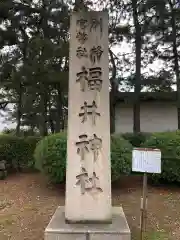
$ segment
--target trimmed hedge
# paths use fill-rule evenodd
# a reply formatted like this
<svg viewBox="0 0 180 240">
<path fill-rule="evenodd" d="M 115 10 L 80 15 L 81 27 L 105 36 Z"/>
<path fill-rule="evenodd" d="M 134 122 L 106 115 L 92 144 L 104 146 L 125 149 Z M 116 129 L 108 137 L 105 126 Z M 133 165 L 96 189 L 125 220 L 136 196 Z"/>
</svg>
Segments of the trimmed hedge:
<svg viewBox="0 0 180 240">
<path fill-rule="evenodd" d="M 0 160 L 4 160 L 6 161 L 8 170 L 15 171 L 22 171 L 29 168 L 33 168 L 35 162 L 33 156 L 34 151 L 36 146 L 36 143 L 41 139 L 38 137 L 28 137 L 26 138 L 18 137 L 10 135 L 3 134 L 1 135 L 0 136 Z"/>
<path fill-rule="evenodd" d="M 160 174 L 152 174 L 150 179 L 154 182 L 176 182 L 180 183 L 180 131 L 175 131 L 177 132 L 172 132 L 156 133 L 152 134 L 152 135 L 143 145 L 142 143 L 142 147 L 158 148 L 161 150 L 162 156 L 161 160 L 162 162 L 162 173 Z"/>
<path fill-rule="evenodd" d="M 65 181 L 66 165 L 66 149 L 67 137 L 65 133 L 57 133 L 59 134 L 54 134 L 44 138 L 37 145 L 34 156 L 36 160 L 36 167 L 42 172 L 47 175 L 50 180 L 55 183 L 62 183 Z M 132 145 L 127 141 L 118 135 L 113 135 L 111 139 L 111 152 L 112 174 L 112 181 L 117 180 L 121 174 L 130 174 L 131 170 L 131 165 Z"/>
<path fill-rule="evenodd" d="M 35 167 L 49 177 L 50 180 L 54 183 L 61 183 L 65 181 L 66 163 L 66 155 L 67 141 L 67 137 L 65 133 L 56 133 L 58 134 L 53 134 L 44 138 L 37 144 L 34 155 L 36 162 Z"/>
<path fill-rule="evenodd" d="M 129 175 L 131 172 L 132 154 L 132 146 L 128 141 L 124 139 L 119 135 L 112 135 L 111 138 L 111 174 L 112 182 L 119 179 L 119 178 L 122 174 L 127 175 Z"/>
<path fill-rule="evenodd" d="M 146 140 L 152 135 L 149 133 L 136 133 L 138 134 L 130 133 L 125 133 L 121 135 L 123 136 L 122 137 L 127 140 L 131 143 L 133 147 L 140 147 L 144 142 L 145 144 Z"/>
</svg>

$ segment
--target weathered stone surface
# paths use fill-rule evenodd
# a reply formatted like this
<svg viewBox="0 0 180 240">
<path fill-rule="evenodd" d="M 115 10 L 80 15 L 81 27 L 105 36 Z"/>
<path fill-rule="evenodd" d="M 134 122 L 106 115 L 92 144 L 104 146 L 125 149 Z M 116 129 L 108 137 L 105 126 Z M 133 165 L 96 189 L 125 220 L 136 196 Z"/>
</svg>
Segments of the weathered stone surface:
<svg viewBox="0 0 180 240">
<path fill-rule="evenodd" d="M 71 234 L 73 233 L 69 234 L 71 233 L 65 234 L 60 234 L 54 233 L 56 234 L 52 233 L 51 234 L 47 233 L 49 234 L 45 234 L 45 240 L 86 240 L 86 236 L 81 234 Z"/>
<path fill-rule="evenodd" d="M 93 234 L 91 235 L 89 240 L 129 240 L 131 239 L 130 236 L 121 234 Z"/>
<path fill-rule="evenodd" d="M 88 12 L 84 13 L 72 13 L 70 33 L 71 33 L 70 48 L 69 98 L 68 113 L 68 131 L 67 154 L 66 192 L 65 213 L 66 222 L 110 222 L 112 216 L 111 209 L 111 188 L 110 155 L 110 130 L 109 107 L 109 71 L 108 48 L 108 16 L 107 12 Z"/>
<path fill-rule="evenodd" d="M 66 182 L 66 198 L 65 207 L 59 207 L 54 215 L 45 231 L 45 240 L 70 240 L 74 239 L 79 240 L 131 240 L 130 231 L 125 216 L 121 207 L 111 207 L 111 177 L 110 154 L 110 130 L 109 107 L 109 76 L 108 53 L 108 14 L 105 12 L 87 12 L 85 13 L 73 13 L 71 20 L 70 63 L 69 90 L 68 121 L 67 163 Z"/>
<path fill-rule="evenodd" d="M 121 207 L 113 207 L 112 210 L 112 223 L 110 224 L 69 224 L 65 223 L 64 207 L 59 207 L 56 211 L 53 217 L 45 231 L 45 240 L 60 240 L 58 239 L 64 240 L 64 236 L 68 237 L 65 239 L 69 240 L 73 239 L 82 240 L 86 239 L 87 234 L 89 238 L 89 240 L 102 240 L 100 239 L 107 240 L 129 240 L 131 239 L 130 234 L 130 230 L 127 223 L 125 216 Z"/>
</svg>

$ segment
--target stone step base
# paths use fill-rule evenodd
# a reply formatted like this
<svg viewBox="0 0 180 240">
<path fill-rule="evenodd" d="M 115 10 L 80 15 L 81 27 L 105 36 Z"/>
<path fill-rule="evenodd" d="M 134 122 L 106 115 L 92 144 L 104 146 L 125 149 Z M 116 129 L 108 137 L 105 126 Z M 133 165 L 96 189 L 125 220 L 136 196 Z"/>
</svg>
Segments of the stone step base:
<svg viewBox="0 0 180 240">
<path fill-rule="evenodd" d="M 110 224 L 69 224 L 65 223 L 65 218 L 64 207 L 59 206 L 61 207 L 58 207 L 49 224 L 45 230 L 45 240 L 131 240 L 131 235 L 130 230 L 123 211 L 122 207 L 113 207 L 112 210 L 113 215 L 112 218 L 112 223 Z"/>
</svg>

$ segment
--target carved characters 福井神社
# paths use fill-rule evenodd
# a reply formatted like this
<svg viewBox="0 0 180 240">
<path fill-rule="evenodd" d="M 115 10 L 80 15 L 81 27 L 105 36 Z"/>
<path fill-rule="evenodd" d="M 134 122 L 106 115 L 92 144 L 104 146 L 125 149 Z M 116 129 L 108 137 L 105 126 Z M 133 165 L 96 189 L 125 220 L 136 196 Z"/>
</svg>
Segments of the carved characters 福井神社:
<svg viewBox="0 0 180 240">
<path fill-rule="evenodd" d="M 103 30 L 102 18 L 93 18 L 93 15 L 91 15 L 90 21 L 86 19 L 82 18 L 78 19 L 76 23 L 77 27 L 76 36 L 77 39 L 81 45 L 77 46 L 76 53 L 77 58 L 87 58 L 83 60 L 91 65 L 89 69 L 82 65 L 81 71 L 76 74 L 76 81 L 80 86 L 80 90 L 84 92 L 88 90 L 96 91 L 96 94 L 101 91 L 102 87 L 102 68 L 96 65 L 100 63 L 103 52 L 103 48 L 99 45 L 92 45 L 89 50 L 89 46 L 83 46 L 88 39 L 88 32 L 95 34 L 99 32 L 102 38 Z M 76 176 L 76 186 L 80 186 L 80 191 L 83 196 L 86 192 L 93 193 L 97 193 L 103 191 L 99 183 L 99 178 L 96 171 L 97 164 L 96 163 L 100 157 L 102 146 L 102 139 L 95 134 L 89 138 L 87 134 L 82 134 L 78 136 L 80 140 L 75 143 L 77 149 L 77 153 L 80 157 L 80 164 L 81 162 L 80 172 Z M 96 98 L 89 103 L 89 102 L 85 100 L 83 105 L 80 108 L 79 116 L 84 124 L 89 118 L 92 122 L 92 125 L 96 125 L 97 118 L 101 116 L 96 103 Z M 89 173 L 89 164 L 95 164 L 91 167 L 93 167 Z"/>
<path fill-rule="evenodd" d="M 76 176 L 77 181 L 76 184 L 78 186 L 80 186 L 81 192 L 82 196 L 83 195 L 87 192 L 95 191 L 99 192 L 103 192 L 102 188 L 100 186 L 99 182 L 99 178 L 97 177 L 95 172 L 94 171 L 92 177 L 90 177 L 89 178 L 88 173 L 85 168 L 81 168 L 81 173 Z"/>
<path fill-rule="evenodd" d="M 80 83 L 80 87 L 81 91 L 83 91 L 84 92 L 86 88 L 86 85 L 88 81 L 88 72 L 85 67 L 82 67 L 82 71 L 76 74 L 77 76 L 77 80 L 75 81 Z"/>
<path fill-rule="evenodd" d="M 93 137 L 89 142 L 91 151 L 93 152 L 94 162 L 96 162 L 98 158 L 99 154 L 99 151 L 101 151 L 102 145 L 102 139 L 97 137 L 96 133 L 95 135 L 94 133 Z"/>
<path fill-rule="evenodd" d="M 102 188 L 100 186 L 99 181 L 99 177 L 97 177 L 95 172 L 93 172 L 93 176 L 90 178 L 89 179 L 90 183 L 91 181 L 91 189 L 93 190 L 97 190 L 99 192 L 103 192 Z"/>
<path fill-rule="evenodd" d="M 80 141 L 75 143 L 77 144 L 75 145 L 79 148 L 77 148 L 77 152 L 80 156 L 81 157 L 81 161 L 85 160 L 85 154 L 89 152 L 88 146 L 89 142 L 87 139 L 87 135 L 85 134 L 83 134 L 79 136 Z"/>
<path fill-rule="evenodd" d="M 89 89 L 91 90 L 95 90 L 100 92 L 102 85 L 102 81 L 101 77 L 102 73 L 101 67 L 93 67 L 95 68 L 90 68 L 89 70 L 88 85 Z"/>
<path fill-rule="evenodd" d="M 93 134 L 93 137 L 88 140 L 88 136 L 85 134 L 83 134 L 79 136 L 79 140 L 81 141 L 76 142 L 77 150 L 77 152 L 80 156 L 82 161 L 86 160 L 85 159 L 85 155 L 91 151 L 89 150 L 91 150 L 93 154 L 93 159 L 95 163 L 97 160 L 102 147 L 102 139 L 100 138 L 95 134 Z"/>
<path fill-rule="evenodd" d="M 89 90 L 95 90 L 100 92 L 102 87 L 102 82 L 103 82 L 101 78 L 102 72 L 101 67 L 97 67 L 91 68 L 89 70 L 89 74 L 88 76 L 88 72 L 85 67 L 82 67 L 82 71 L 76 74 L 77 76 L 77 80 L 75 81 L 80 83 L 80 88 L 83 93 L 86 89 L 86 85 L 87 86 Z"/>
<path fill-rule="evenodd" d="M 92 102 L 92 105 L 88 105 L 86 101 L 84 102 L 84 106 L 81 107 L 81 111 L 83 111 L 79 113 L 79 116 L 82 117 L 82 122 L 83 124 L 86 120 L 87 122 L 87 117 L 90 116 L 92 117 L 92 124 L 95 125 L 96 123 L 96 117 L 101 115 L 100 114 L 99 112 L 98 114 L 97 110 L 96 112 L 97 106 L 95 101 Z"/>
<path fill-rule="evenodd" d="M 81 194 L 85 194 L 88 182 L 89 182 L 88 175 L 88 174 L 85 168 L 81 168 L 81 173 L 76 176 L 77 181 L 76 184 L 77 185 L 79 185 L 81 189 Z"/>
</svg>

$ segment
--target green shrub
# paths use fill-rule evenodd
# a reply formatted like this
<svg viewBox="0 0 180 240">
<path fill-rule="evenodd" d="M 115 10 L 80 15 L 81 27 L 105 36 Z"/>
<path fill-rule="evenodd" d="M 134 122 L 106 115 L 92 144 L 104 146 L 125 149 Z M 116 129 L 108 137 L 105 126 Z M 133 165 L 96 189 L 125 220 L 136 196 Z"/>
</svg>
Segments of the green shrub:
<svg viewBox="0 0 180 240">
<path fill-rule="evenodd" d="M 24 139 L 9 135 L 0 135 L 0 158 L 6 160 L 8 167 L 8 169 L 15 170 L 20 170 L 21 168 L 22 163 L 24 162 L 25 158 L 24 156 L 26 156 L 24 149 L 26 149 L 26 145 L 24 141 Z"/>
<path fill-rule="evenodd" d="M 66 165 L 66 146 L 67 138 L 65 133 L 60 133 L 58 134 L 51 135 L 43 139 L 38 143 L 34 154 L 36 161 L 36 166 L 39 170 L 47 175 L 52 182 L 57 183 L 61 183 L 65 181 Z M 129 174 L 131 171 L 131 167 L 132 145 L 128 141 L 124 140 L 121 136 L 117 135 L 113 135 L 111 138 L 111 152 L 112 174 L 112 181 L 117 180 L 121 174 Z"/>
<path fill-rule="evenodd" d="M 124 139 L 119 135 L 112 135 L 111 138 L 111 175 L 112 181 L 114 181 L 118 179 L 121 175 L 128 175 L 131 173 L 132 155 L 132 146 L 128 141 Z"/>
<path fill-rule="evenodd" d="M 33 160 L 33 155 L 35 147 L 36 142 L 37 144 L 38 138 L 34 137 L 30 138 L 25 138 L 9 135 L 3 134 L 5 135 L 0 135 L 0 159 L 2 160 L 6 160 L 8 169 L 10 170 L 17 171 L 22 171 L 23 169 L 27 169 Z"/>
<path fill-rule="evenodd" d="M 66 150 L 67 138 L 65 133 L 57 133 L 59 134 L 54 134 L 44 138 L 37 145 L 34 155 L 36 162 L 36 168 L 47 175 L 52 182 L 56 183 L 60 183 L 65 181 L 66 163 Z"/>
<path fill-rule="evenodd" d="M 123 136 L 122 137 L 130 142 L 133 146 L 134 147 L 139 147 L 149 138 L 151 134 L 149 133 L 136 133 L 138 134 L 132 133 L 125 133 L 121 135 Z"/>
<path fill-rule="evenodd" d="M 35 165 L 34 152 L 36 148 L 37 143 L 41 140 L 41 137 L 33 136 L 29 136 L 25 138 L 24 137 L 25 142 L 27 145 L 27 153 L 26 158 L 27 168 L 33 170 L 35 169 Z"/>
<path fill-rule="evenodd" d="M 162 156 L 161 160 L 162 162 L 162 173 L 160 174 L 153 174 L 152 173 L 151 178 L 153 182 L 162 182 L 160 181 L 169 182 L 180 182 L 180 132 L 176 131 L 178 132 L 173 132 L 155 133 L 143 144 L 142 145 L 143 147 L 158 148 L 161 150 Z"/>
</svg>

